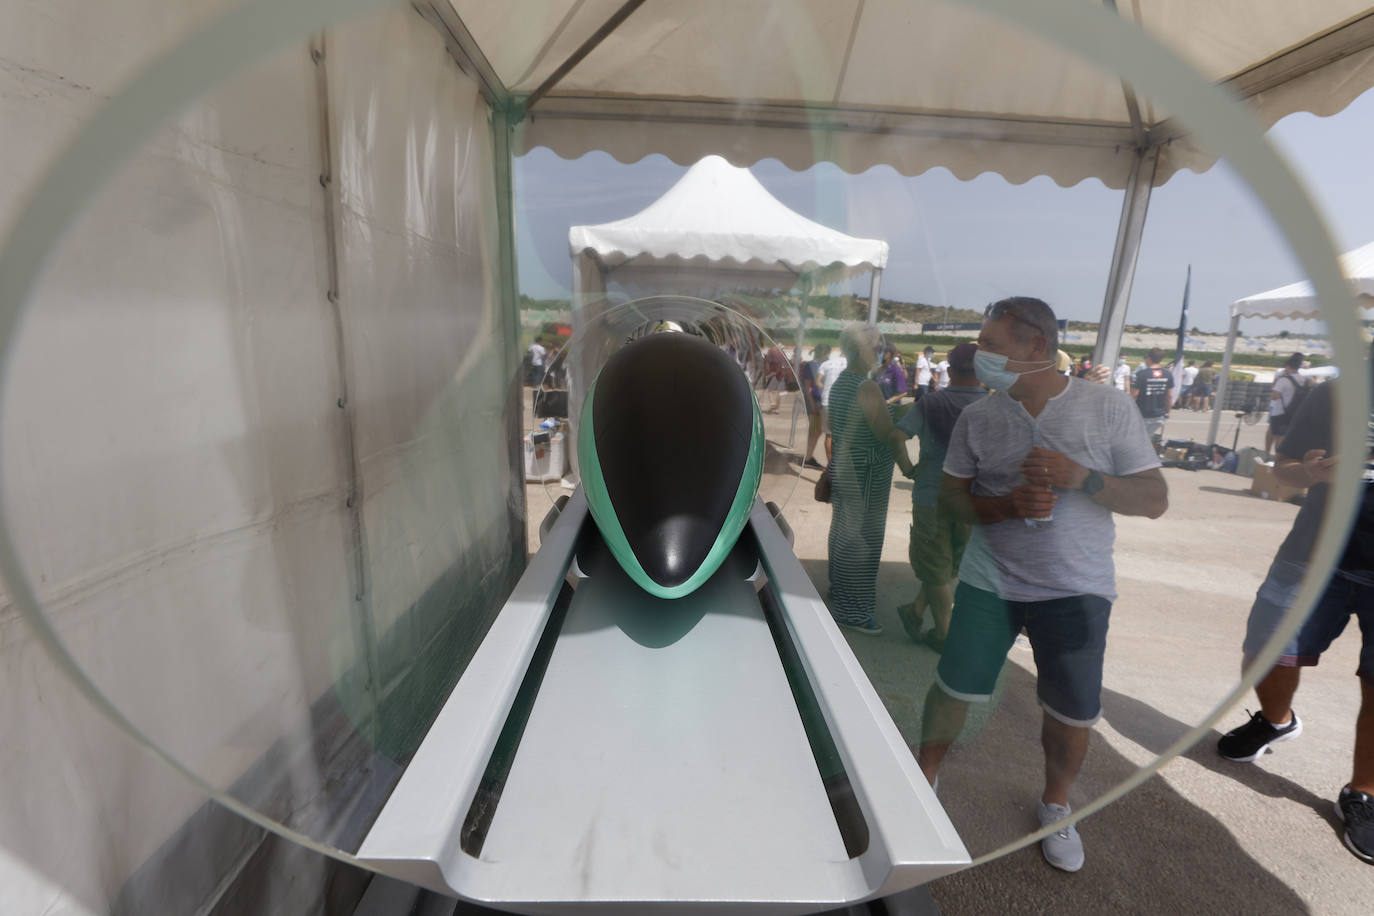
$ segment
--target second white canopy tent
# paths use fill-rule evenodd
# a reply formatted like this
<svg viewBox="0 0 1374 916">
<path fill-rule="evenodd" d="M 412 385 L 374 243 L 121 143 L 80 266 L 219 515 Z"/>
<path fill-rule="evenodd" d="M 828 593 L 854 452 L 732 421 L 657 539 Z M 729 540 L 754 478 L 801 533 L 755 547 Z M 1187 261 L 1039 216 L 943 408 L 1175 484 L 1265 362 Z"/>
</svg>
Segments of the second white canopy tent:
<svg viewBox="0 0 1374 916">
<path fill-rule="evenodd" d="M 1216 400 L 1209 427 L 1208 443 L 1216 443 L 1236 340 L 1239 332 L 1239 322 L 1242 317 L 1257 318 L 1316 319 L 1320 317 L 1319 301 L 1310 282 L 1304 280 L 1239 299 L 1231 305 L 1229 326 Z M 1339 264 L 1354 297 L 1355 307 L 1363 311 L 1374 309 L 1374 241 L 1342 254 Z"/>
</svg>

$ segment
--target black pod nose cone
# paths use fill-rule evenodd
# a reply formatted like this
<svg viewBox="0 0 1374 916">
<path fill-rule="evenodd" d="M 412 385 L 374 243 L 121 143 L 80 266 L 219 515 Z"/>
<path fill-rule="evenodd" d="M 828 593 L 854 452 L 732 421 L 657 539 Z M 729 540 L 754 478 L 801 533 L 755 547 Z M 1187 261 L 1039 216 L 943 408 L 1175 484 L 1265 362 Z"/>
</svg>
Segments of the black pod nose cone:
<svg viewBox="0 0 1374 916">
<path fill-rule="evenodd" d="M 641 565 L 650 578 L 662 586 L 673 587 L 685 583 L 705 561 L 721 530 L 714 520 L 692 515 L 676 515 L 654 523 L 639 540 L 643 545 L 653 544 L 654 548 L 635 552 Z"/>
<path fill-rule="evenodd" d="M 679 597 L 697 587 L 729 552 L 744 525 L 758 486 L 762 460 L 762 425 L 749 383 L 731 356 L 704 338 L 682 333 L 659 333 L 634 341 L 614 353 L 600 372 L 584 408 L 577 449 L 589 506 L 606 542 L 624 569 L 645 589 L 662 597 Z"/>
</svg>

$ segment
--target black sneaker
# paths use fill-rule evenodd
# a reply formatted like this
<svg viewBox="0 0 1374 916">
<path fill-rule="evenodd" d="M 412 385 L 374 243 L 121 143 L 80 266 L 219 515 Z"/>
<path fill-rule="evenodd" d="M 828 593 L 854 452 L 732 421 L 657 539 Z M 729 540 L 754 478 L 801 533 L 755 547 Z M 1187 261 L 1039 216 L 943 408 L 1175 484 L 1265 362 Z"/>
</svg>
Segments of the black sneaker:
<svg viewBox="0 0 1374 916">
<path fill-rule="evenodd" d="M 1291 721 L 1283 726 L 1275 726 L 1263 717 L 1262 713 L 1256 711 L 1247 723 L 1225 734 L 1218 742 L 1218 753 L 1225 758 L 1237 762 L 1251 762 L 1262 756 L 1272 744 L 1296 738 L 1302 731 L 1301 722 L 1295 712 L 1291 714 Z"/>
<path fill-rule="evenodd" d="M 1365 862 L 1374 864 L 1374 799 L 1369 794 L 1353 790 L 1349 786 L 1342 788 L 1335 806 L 1337 815 L 1346 826 L 1344 841 L 1348 848 L 1359 858 Z"/>
</svg>

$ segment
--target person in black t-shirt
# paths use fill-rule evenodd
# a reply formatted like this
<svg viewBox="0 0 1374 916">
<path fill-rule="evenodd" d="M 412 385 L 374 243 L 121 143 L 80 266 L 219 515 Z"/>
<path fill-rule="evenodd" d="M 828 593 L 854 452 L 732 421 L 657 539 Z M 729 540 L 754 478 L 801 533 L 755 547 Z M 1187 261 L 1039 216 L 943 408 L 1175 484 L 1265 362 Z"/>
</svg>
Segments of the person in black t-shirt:
<svg viewBox="0 0 1374 916">
<path fill-rule="evenodd" d="M 1161 437 L 1172 399 L 1173 378 L 1171 374 L 1161 366 L 1163 354 L 1159 348 L 1153 348 L 1148 352 L 1146 364 L 1135 371 L 1131 381 L 1131 395 L 1135 400 L 1140 411 L 1151 439 L 1157 444 Z"/>
<path fill-rule="evenodd" d="M 1298 737 L 1303 727 L 1291 705 L 1299 683 L 1301 667 L 1317 664 L 1321 654 L 1342 633 L 1353 613 L 1358 619 L 1363 638 L 1358 670 L 1363 698 L 1357 720 L 1352 779 L 1339 793 L 1336 809 L 1346 825 L 1345 842 L 1355 856 L 1374 864 L 1374 417 L 1371 413 L 1362 463 L 1364 488 L 1353 527 L 1344 552 L 1321 598 L 1269 673 L 1255 685 L 1261 709 L 1247 723 L 1225 734 L 1217 745 L 1222 757 L 1243 762 L 1259 759 L 1273 744 Z M 1243 669 L 1248 667 L 1279 625 L 1296 596 L 1324 517 L 1330 484 L 1336 472 L 1338 458 L 1332 454 L 1334 384 L 1318 386 L 1296 410 L 1285 436 L 1279 441 L 1275 475 L 1286 484 L 1309 487 L 1307 498 L 1278 552 L 1252 606 L 1243 647 Z"/>
</svg>

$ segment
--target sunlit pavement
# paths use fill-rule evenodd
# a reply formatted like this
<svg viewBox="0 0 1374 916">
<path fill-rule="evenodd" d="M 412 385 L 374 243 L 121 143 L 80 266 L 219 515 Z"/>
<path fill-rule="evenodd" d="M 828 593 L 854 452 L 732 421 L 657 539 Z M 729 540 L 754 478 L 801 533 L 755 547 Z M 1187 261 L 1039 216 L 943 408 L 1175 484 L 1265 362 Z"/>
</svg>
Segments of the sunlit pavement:
<svg viewBox="0 0 1374 916">
<path fill-rule="evenodd" d="M 1243 722 L 1249 694 L 1191 749 L 1138 789 L 1081 824 L 1088 862 L 1075 876 L 1054 871 L 1033 846 L 930 886 L 943 914 L 1069 913 L 1369 914 L 1374 896 L 1374 871 L 1344 848 L 1331 802 L 1348 777 L 1359 686 L 1353 674 L 1359 649 L 1359 630 L 1353 623 L 1316 669 L 1307 669 L 1295 705 L 1304 722 L 1304 734 L 1253 764 L 1233 764 L 1215 755 L 1218 733 Z M 1114 607 L 1104 682 L 1104 712 L 1072 801 L 1080 807 L 1119 784 L 1207 715 L 1239 679 L 1239 648 L 1251 600 L 1298 507 L 1250 496 L 1248 479 L 1218 472 L 1166 469 L 1171 507 L 1160 520 L 1118 518 L 1115 559 L 1120 596 Z M 965 743 L 950 754 L 941 777 L 940 798 L 975 858 L 1024 836 L 1035 826 L 1035 804 L 1043 779 L 1031 652 L 1014 647 L 993 704 L 970 720 Z M 906 639 L 894 609 L 912 598 L 917 588 L 906 558 L 910 519 L 910 483 L 898 477 L 893 486 L 879 584 L 880 637 L 846 634 L 900 729 L 913 741 L 918 736 L 920 707 L 937 659 L 933 652 Z M 795 549 L 822 594 L 825 588 L 829 507 L 811 497 L 817 471 L 805 470 L 783 512 L 797 534 Z M 1209 415 L 1181 412 L 1170 420 L 1167 437 L 1205 439 Z M 785 451 L 793 417 L 786 397 L 779 413 L 764 418 L 770 442 Z M 527 486 L 532 530 L 549 501 L 541 485 Z M 1262 445 L 1264 422 L 1240 426 L 1240 445 Z M 1229 447 L 1239 422 L 1224 414 L 1218 439 Z M 798 424 L 795 452 L 805 446 L 805 417 Z"/>
</svg>

